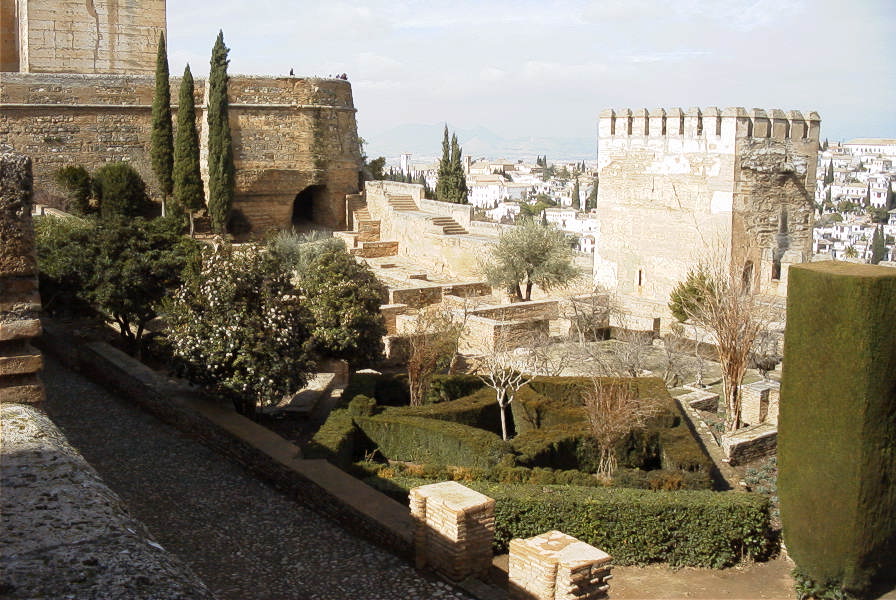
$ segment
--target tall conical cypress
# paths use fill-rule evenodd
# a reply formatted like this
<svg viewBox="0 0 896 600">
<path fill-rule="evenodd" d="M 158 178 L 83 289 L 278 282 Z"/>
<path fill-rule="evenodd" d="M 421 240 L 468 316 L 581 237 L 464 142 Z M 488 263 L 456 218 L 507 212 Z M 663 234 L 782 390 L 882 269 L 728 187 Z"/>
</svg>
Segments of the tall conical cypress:
<svg viewBox="0 0 896 600">
<path fill-rule="evenodd" d="M 453 134 L 451 141 L 451 172 L 452 176 L 451 183 L 452 185 L 450 194 L 451 202 L 459 204 L 467 204 L 468 190 L 466 182 L 466 178 L 462 162 L 462 151 L 458 143 L 456 134 Z"/>
<path fill-rule="evenodd" d="M 235 177 L 231 136 L 228 113 L 227 85 L 228 81 L 227 71 L 229 49 L 224 45 L 223 32 L 219 31 L 212 53 L 210 64 L 209 89 L 209 100 L 207 115 L 209 132 L 208 147 L 209 196 L 208 207 L 213 229 L 225 233 L 233 200 Z"/>
<path fill-rule="evenodd" d="M 583 208 L 581 204 L 580 187 L 578 177 L 575 177 L 574 185 L 571 196 L 571 206 L 577 210 L 581 210 Z"/>
<path fill-rule="evenodd" d="M 155 78 L 155 91 L 152 109 L 152 129 L 150 149 L 151 164 L 161 191 L 163 195 L 162 212 L 166 215 L 166 204 L 173 191 L 174 147 L 171 108 L 171 101 L 168 60 L 164 32 L 159 35 L 158 50 Z"/>
<path fill-rule="evenodd" d="M 878 225 L 874 231 L 871 242 L 871 252 L 870 263 L 875 265 L 880 263 L 883 259 L 886 253 L 886 247 L 882 231 L 882 226 Z"/>
<path fill-rule="evenodd" d="M 190 219 L 190 233 L 193 234 L 193 213 L 205 205 L 204 189 L 200 171 L 199 140 L 196 124 L 194 97 L 194 81 L 188 64 L 180 86 L 178 103 L 176 140 L 174 145 L 173 196 L 177 207 L 187 211 Z"/>
<path fill-rule="evenodd" d="M 446 202 L 450 201 L 448 191 L 450 188 L 451 170 L 450 147 L 450 143 L 449 132 L 446 124 L 444 129 L 442 145 L 442 155 L 439 164 L 435 194 L 437 200 Z"/>
</svg>

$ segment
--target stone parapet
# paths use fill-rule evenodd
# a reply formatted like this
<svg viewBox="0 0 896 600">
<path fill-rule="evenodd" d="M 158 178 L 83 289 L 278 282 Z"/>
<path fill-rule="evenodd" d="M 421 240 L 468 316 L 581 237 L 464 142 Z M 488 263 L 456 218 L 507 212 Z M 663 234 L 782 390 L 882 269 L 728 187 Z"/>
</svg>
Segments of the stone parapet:
<svg viewBox="0 0 896 600">
<path fill-rule="evenodd" d="M 417 568 L 430 567 L 456 581 L 471 576 L 484 576 L 489 569 L 492 559 L 492 544 L 494 537 L 494 500 L 453 481 L 426 485 L 410 490 L 410 506 L 415 525 L 415 551 Z"/>
<path fill-rule="evenodd" d="M 20 403 L 39 404 L 44 398 L 43 387 L 37 375 L 43 365 L 41 354 L 30 345 L 28 341 L 40 334 L 41 326 L 38 316 L 41 301 L 37 292 L 37 267 L 31 218 L 32 200 L 32 185 L 31 162 L 27 157 L 6 151 L 0 151 L 0 252 L 0 403 Z"/>
<path fill-rule="evenodd" d="M 550 531 L 532 538 L 511 540 L 509 547 L 509 599 L 516 600 L 588 600 L 606 597 L 609 586 L 607 582 L 611 577 L 612 557 L 605 552 L 558 531 Z"/>
</svg>

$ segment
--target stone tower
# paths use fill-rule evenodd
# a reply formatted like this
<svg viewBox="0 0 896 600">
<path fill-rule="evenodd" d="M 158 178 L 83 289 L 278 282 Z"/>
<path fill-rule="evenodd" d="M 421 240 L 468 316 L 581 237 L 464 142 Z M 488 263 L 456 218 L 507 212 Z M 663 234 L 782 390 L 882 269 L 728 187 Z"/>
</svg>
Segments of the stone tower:
<svg viewBox="0 0 896 600">
<path fill-rule="evenodd" d="M 0 0 L 0 29 L 3 39 L 0 45 L 0 71 L 30 73 L 60 73 L 153 75 L 159 33 L 166 30 L 166 0 Z"/>
<path fill-rule="evenodd" d="M 787 265 L 807 261 L 812 253 L 813 186 L 821 118 L 813 111 L 805 115 L 797 111 L 693 108 L 686 111 L 674 109 L 607 110 L 600 114 L 598 148 L 600 183 L 597 204 L 600 232 L 595 254 L 595 281 L 615 291 L 634 328 L 649 330 L 665 329 L 671 318 L 667 305 L 672 289 L 699 260 L 720 251 L 745 266 L 745 274 L 763 293 L 780 297 L 786 293 Z"/>
<path fill-rule="evenodd" d="M 151 110 L 158 36 L 166 29 L 166 0 L 0 0 L 0 137 L 18 151 L 33 157 L 35 203 L 53 203 L 63 194 L 53 181 L 53 173 L 67 164 L 81 164 L 91 170 L 111 161 L 131 162 L 157 196 L 157 186 L 150 165 Z M 361 162 L 351 84 L 339 79 L 231 75 L 228 90 L 234 158 L 237 171 L 234 210 L 235 220 L 243 232 L 254 233 L 308 224 L 340 229 L 346 226 L 345 195 L 357 193 Z M 207 154 L 206 82 L 196 78 L 196 108 L 203 155 Z M 180 78 L 171 78 L 172 98 L 176 100 Z M 171 73 L 180 73 L 184 66 L 171 64 Z M 204 66 L 193 65 L 195 75 Z"/>
</svg>

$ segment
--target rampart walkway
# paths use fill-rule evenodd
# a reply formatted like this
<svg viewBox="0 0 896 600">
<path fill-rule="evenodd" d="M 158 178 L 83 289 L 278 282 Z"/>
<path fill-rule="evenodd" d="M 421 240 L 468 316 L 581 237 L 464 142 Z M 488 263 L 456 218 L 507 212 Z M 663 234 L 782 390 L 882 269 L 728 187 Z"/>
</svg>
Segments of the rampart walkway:
<svg viewBox="0 0 896 600">
<path fill-rule="evenodd" d="M 398 558 L 358 538 L 251 476 L 241 467 L 64 367 L 48 356 L 42 377 L 47 387 L 47 411 L 63 433 L 128 505 L 134 517 L 145 523 L 158 541 L 185 561 L 220 599 L 358 599 L 467 598 L 440 581 L 427 579 Z"/>
</svg>

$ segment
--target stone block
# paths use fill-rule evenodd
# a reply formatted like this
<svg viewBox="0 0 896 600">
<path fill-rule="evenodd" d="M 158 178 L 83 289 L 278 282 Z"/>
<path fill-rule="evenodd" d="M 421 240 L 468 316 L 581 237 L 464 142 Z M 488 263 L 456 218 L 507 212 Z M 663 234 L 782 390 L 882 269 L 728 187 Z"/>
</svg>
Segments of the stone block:
<svg viewBox="0 0 896 600">
<path fill-rule="evenodd" d="M 758 425 L 767 421 L 777 423 L 777 409 L 780 392 L 780 383 L 773 381 L 760 381 L 741 386 L 741 416 L 744 423 L 750 425 Z"/>
<path fill-rule="evenodd" d="M 511 540 L 509 547 L 509 597 L 513 600 L 588 600 L 606 597 L 609 585 L 612 557 L 605 552 L 559 531 L 550 531 L 532 538 Z"/>
<path fill-rule="evenodd" d="M 22 319 L 20 320 L 0 321 L 0 341 L 32 338 L 40 335 L 41 329 L 41 325 L 39 319 Z"/>
<path fill-rule="evenodd" d="M 17 375 L 35 373 L 43 368 L 43 362 L 41 353 L 29 345 L 25 344 L 22 347 L 14 349 L 6 349 L 0 344 L 0 376 Z"/>
<path fill-rule="evenodd" d="M 34 253 L 34 240 L 31 225 L 32 182 L 31 161 L 28 157 L 7 151 L 0 151 L 0 241 L 0 277 L 36 275 L 36 259 Z"/>
<path fill-rule="evenodd" d="M 410 491 L 410 502 L 411 514 L 415 522 L 415 551 L 417 568 L 430 567 L 457 582 L 469 576 L 484 576 L 491 565 L 494 534 L 494 511 L 495 501 L 456 482 L 451 481 L 417 487 Z"/>
<path fill-rule="evenodd" d="M 24 375 L 17 375 L 0 377 L 0 404 L 5 403 L 30 404 L 39 404 L 43 402 L 44 398 L 44 389 L 42 384 L 35 374 L 26 374 Z"/>
</svg>

